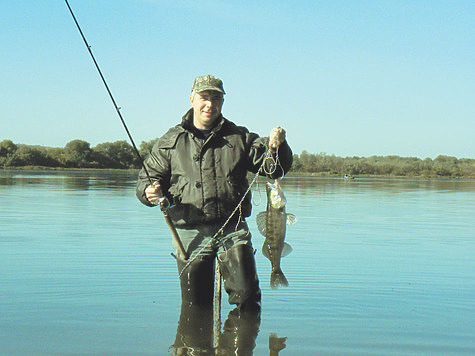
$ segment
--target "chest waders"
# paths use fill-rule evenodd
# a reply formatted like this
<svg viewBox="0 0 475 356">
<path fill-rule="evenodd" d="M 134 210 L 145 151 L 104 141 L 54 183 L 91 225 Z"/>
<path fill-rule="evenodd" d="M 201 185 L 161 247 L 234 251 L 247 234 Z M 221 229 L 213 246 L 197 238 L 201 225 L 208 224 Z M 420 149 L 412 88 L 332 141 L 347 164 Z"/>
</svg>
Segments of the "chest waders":
<svg viewBox="0 0 475 356">
<path fill-rule="evenodd" d="M 256 311 L 260 310 L 261 293 L 257 275 L 253 249 L 250 245 L 239 244 L 229 249 L 218 257 L 218 262 L 220 266 L 223 279 L 224 288 L 228 295 L 229 304 L 235 304 L 239 309 Z M 180 278 L 182 303 L 208 308 L 212 308 L 213 304 L 214 286 L 214 279 L 215 257 L 207 255 L 202 255 L 196 258 L 191 262 L 184 260 L 178 255 L 176 260 L 179 274 L 186 267 Z"/>
<path fill-rule="evenodd" d="M 235 304 L 241 310 L 260 310 L 261 293 L 257 274 L 253 248 L 248 245 L 240 244 L 229 249 L 218 257 L 218 262 L 220 266 L 223 279 L 224 288 L 228 295 L 229 304 Z"/>
</svg>

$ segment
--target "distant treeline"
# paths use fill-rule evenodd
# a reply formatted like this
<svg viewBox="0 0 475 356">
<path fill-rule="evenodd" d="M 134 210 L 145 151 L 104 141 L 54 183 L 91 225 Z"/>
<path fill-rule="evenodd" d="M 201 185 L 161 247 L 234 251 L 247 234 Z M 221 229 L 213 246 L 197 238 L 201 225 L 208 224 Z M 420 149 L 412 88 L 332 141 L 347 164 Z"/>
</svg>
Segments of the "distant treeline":
<svg viewBox="0 0 475 356">
<path fill-rule="evenodd" d="M 458 159 L 456 157 L 440 155 L 433 160 L 429 158 L 422 159 L 414 157 L 384 156 L 358 157 L 340 157 L 323 153 L 313 154 L 304 151 L 299 155 L 294 153 L 294 161 L 291 172 L 303 174 L 320 175 L 348 175 L 353 176 L 364 175 L 427 177 L 475 177 L 475 159 L 464 158 Z M 131 145 L 126 141 L 119 141 L 102 143 L 92 148 L 87 141 L 77 139 L 71 141 L 63 148 L 25 145 L 14 143 L 10 140 L 4 140 L 0 142 L 0 168 L 31 167 L 62 168 L 120 169 L 138 169 L 141 165 Z M 157 139 L 140 143 L 139 152 L 144 159 Z"/>
<path fill-rule="evenodd" d="M 92 148 L 89 143 L 78 139 L 68 142 L 64 148 L 38 146 L 34 146 L 21 144 L 15 144 L 10 140 L 3 140 L 0 144 L 0 166 L 5 168 L 14 167 L 36 166 L 37 167 L 72 168 L 115 169 L 132 169 L 140 167 L 140 163 L 131 145 L 126 141 L 119 141 L 102 143 Z M 139 150 L 143 158 L 148 153 L 155 140 L 148 142 L 142 142 Z"/>
<path fill-rule="evenodd" d="M 317 154 L 310 154 L 305 151 L 300 155 L 294 155 L 294 159 L 292 170 L 294 172 L 308 173 L 318 175 L 347 175 L 351 176 L 364 175 L 395 176 L 422 177 L 460 177 L 475 178 L 475 159 L 470 159 L 466 158 L 458 159 L 452 156 L 440 155 L 433 160 L 430 158 L 421 159 L 416 157 L 400 157 L 395 155 L 385 156 L 357 157 L 339 157 L 323 153 Z"/>
</svg>

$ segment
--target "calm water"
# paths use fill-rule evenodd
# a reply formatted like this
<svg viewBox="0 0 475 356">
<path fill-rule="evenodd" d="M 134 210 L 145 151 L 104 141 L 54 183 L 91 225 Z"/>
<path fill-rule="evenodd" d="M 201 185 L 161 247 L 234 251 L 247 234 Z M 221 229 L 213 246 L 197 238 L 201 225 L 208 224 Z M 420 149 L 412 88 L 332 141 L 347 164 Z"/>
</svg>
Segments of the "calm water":
<svg viewBox="0 0 475 356">
<path fill-rule="evenodd" d="M 282 184 L 288 200 L 288 211 L 298 216 L 298 223 L 287 228 L 287 241 L 295 250 L 281 262 L 290 285 L 287 289 L 272 290 L 269 286 L 270 262 L 259 252 L 263 239 L 257 231 L 254 216 L 265 207 L 264 184 L 254 194 L 254 211 L 249 223 L 252 230 L 263 297 L 263 307 L 254 355 L 269 355 L 269 336 L 287 337 L 286 346 L 278 355 L 475 355 L 475 181 L 462 180 L 332 179 L 287 177 Z M 0 355 L 59 355 L 78 354 L 167 355 L 175 339 L 180 311 L 180 295 L 175 262 L 171 255 L 170 234 L 159 210 L 147 208 L 139 203 L 134 194 L 135 174 L 116 172 L 25 172 L 0 170 Z M 223 295 L 223 322 L 231 309 Z"/>
</svg>

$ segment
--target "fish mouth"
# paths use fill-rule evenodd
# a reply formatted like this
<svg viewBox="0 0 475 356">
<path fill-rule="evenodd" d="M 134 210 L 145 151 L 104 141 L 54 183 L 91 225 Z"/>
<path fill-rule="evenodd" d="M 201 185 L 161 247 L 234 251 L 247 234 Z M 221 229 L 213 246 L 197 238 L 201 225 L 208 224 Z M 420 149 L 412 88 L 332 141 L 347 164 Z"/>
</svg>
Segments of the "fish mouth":
<svg viewBox="0 0 475 356">
<path fill-rule="evenodd" d="M 272 189 L 277 190 L 279 187 L 280 186 L 278 182 L 276 183 L 268 182 L 266 183 L 269 188 Z"/>
<path fill-rule="evenodd" d="M 269 182 L 267 184 L 268 194 L 268 198 L 272 207 L 275 209 L 281 209 L 285 207 L 286 203 L 286 199 L 280 186 L 279 182 L 277 180 L 273 183 Z"/>
</svg>

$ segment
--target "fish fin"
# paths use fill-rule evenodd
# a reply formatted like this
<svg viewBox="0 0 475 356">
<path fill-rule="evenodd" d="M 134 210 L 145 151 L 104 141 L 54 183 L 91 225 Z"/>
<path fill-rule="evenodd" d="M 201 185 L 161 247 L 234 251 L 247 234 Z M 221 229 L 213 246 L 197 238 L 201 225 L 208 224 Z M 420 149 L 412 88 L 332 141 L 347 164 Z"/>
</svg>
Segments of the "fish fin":
<svg viewBox="0 0 475 356">
<path fill-rule="evenodd" d="M 269 252 L 269 247 L 268 249 L 265 242 L 262 248 L 262 254 L 267 258 L 270 260 L 271 258 L 271 256 Z"/>
<path fill-rule="evenodd" d="M 287 287 L 289 284 L 285 276 L 282 271 L 281 269 L 274 271 L 271 273 L 270 284 L 271 288 L 274 289 L 278 288 L 279 285 Z"/>
<path fill-rule="evenodd" d="M 286 224 L 289 225 L 295 224 L 297 222 L 297 218 L 294 214 L 288 213 L 287 216 Z"/>
<path fill-rule="evenodd" d="M 264 211 L 259 213 L 258 213 L 256 217 L 256 221 L 258 230 L 263 236 L 266 236 L 266 212 Z"/>
<path fill-rule="evenodd" d="M 285 241 L 283 247 L 281 257 L 284 257 L 290 254 L 293 250 L 292 247 L 287 243 Z"/>
</svg>

